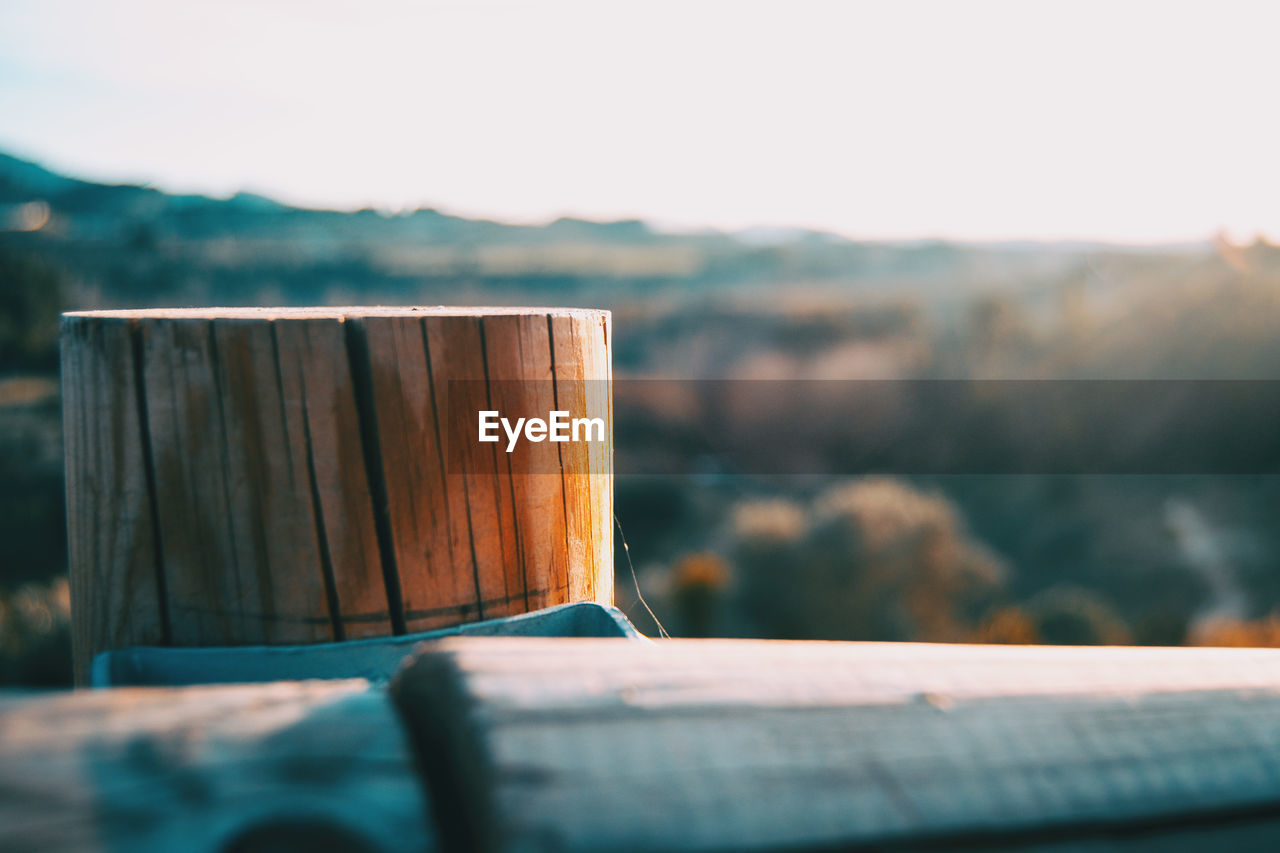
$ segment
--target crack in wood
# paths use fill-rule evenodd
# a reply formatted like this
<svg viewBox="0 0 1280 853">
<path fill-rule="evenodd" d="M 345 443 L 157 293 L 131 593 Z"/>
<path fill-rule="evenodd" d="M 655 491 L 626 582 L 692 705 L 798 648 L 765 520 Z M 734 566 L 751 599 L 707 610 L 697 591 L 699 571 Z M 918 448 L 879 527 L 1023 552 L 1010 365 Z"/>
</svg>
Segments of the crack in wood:
<svg viewBox="0 0 1280 853">
<path fill-rule="evenodd" d="M 393 634 L 400 635 L 407 633 L 397 566 L 378 426 L 368 342 L 364 327 L 359 319 L 347 318 L 344 324 L 346 334 L 345 338 L 365 467 L 372 504 L 375 529 Z"/>
<path fill-rule="evenodd" d="M 140 324 L 136 319 L 128 322 L 128 334 L 130 338 L 136 410 L 141 440 L 144 476 L 148 498 L 152 531 L 159 616 L 163 641 L 167 645 L 173 642 L 165 570 L 163 536 L 158 507 L 155 467 L 145 386 L 144 353 L 143 333 Z"/>
</svg>

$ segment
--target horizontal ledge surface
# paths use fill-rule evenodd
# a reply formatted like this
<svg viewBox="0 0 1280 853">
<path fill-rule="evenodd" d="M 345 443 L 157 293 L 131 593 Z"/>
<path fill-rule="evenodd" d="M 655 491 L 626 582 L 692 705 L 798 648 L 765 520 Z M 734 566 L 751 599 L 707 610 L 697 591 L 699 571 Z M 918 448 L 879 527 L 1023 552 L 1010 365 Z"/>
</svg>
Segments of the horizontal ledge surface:
<svg viewBox="0 0 1280 853">
<path fill-rule="evenodd" d="M 472 695 L 504 706 L 595 705 L 617 701 L 629 706 L 737 705 L 795 707 L 897 704 L 921 699 L 957 700 L 1068 696 L 1132 696 L 1154 693 L 1263 690 L 1280 696 L 1280 650 L 1264 648 L 1041 646 L 904 643 L 686 639 L 631 644 L 605 639 L 457 637 L 443 639 L 430 648 L 455 660 L 464 673 L 483 673 Z"/>
<path fill-rule="evenodd" d="M 144 319 L 180 319 L 203 320 L 236 319 L 266 320 L 289 319 L 326 319 L 341 320 L 368 317 L 411 317 L 430 316 L 435 317 L 540 316 L 598 318 L 610 316 L 609 310 L 563 307 L 444 306 L 333 306 L 329 307 L 221 307 L 122 309 L 66 312 L 62 316 L 66 318 L 119 319 L 123 320 Z"/>
</svg>

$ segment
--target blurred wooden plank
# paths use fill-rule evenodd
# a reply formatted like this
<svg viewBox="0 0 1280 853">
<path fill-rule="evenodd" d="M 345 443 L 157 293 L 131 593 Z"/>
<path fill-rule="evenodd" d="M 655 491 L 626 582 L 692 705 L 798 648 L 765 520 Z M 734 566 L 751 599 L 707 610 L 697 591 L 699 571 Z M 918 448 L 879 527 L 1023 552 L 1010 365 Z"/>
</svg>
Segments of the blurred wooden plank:
<svg viewBox="0 0 1280 853">
<path fill-rule="evenodd" d="M 189 851 L 331 849 L 354 851 L 433 850 L 424 790 L 419 783 L 401 726 L 385 694 L 359 680 L 177 689 L 140 688 L 22 696 L 0 694 L 0 850 L 81 851 Z"/>
<path fill-rule="evenodd" d="M 440 836 L 471 850 L 533 849 L 550 838 L 563 850 L 767 850 L 905 847 L 912 849 L 1143 849 L 1151 841 L 1280 838 L 1280 650 L 1008 647 L 764 642 L 450 639 L 439 643 L 400 675 L 394 687 L 439 800 Z"/>
</svg>

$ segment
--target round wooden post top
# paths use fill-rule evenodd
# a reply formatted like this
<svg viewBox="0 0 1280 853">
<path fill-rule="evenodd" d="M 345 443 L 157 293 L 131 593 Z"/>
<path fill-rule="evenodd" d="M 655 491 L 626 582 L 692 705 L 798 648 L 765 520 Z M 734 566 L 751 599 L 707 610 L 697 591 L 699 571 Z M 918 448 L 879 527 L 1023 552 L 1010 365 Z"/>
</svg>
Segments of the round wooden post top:
<svg viewBox="0 0 1280 853">
<path fill-rule="evenodd" d="M 292 308 L 196 308 L 90 311 L 64 314 L 62 352 L 74 651 L 79 679 L 96 651 L 136 645 L 196 646 L 306 643 L 427 630 L 579 600 L 612 602 L 612 427 L 609 311 L 574 308 L 349 306 Z M 603 425 L 603 440 L 540 446 L 552 463 L 524 467 L 505 444 L 457 440 L 463 414 L 474 424 L 475 411 L 566 412 Z"/>
</svg>

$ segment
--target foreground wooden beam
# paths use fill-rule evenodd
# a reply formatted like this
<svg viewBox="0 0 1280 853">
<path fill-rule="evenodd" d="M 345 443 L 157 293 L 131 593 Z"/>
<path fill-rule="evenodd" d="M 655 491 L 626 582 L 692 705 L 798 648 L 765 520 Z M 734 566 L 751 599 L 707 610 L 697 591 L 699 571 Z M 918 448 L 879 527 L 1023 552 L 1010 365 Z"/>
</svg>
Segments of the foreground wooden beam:
<svg viewBox="0 0 1280 853">
<path fill-rule="evenodd" d="M 417 775 L 403 729 L 384 691 L 370 691 L 366 682 L 357 680 L 173 689 L 142 688 L 41 695 L 0 695 L 0 851 L 134 851 L 138 853 L 327 850 L 363 853 L 435 849 L 424 791 Z"/>
<path fill-rule="evenodd" d="M 1029 849 L 1148 850 L 1275 849 L 1280 842 L 1280 650 L 1008 647 L 836 643 L 455 639 L 440 642 L 402 673 L 393 687 L 431 782 L 441 843 L 458 850 L 994 850 Z"/>
<path fill-rule="evenodd" d="M 95 652 L 119 647 L 297 644 L 423 631 L 575 601 L 612 602 L 612 523 L 609 313 L 576 309 L 342 308 L 334 309 L 210 309 L 86 312 L 64 316 L 63 387 L 74 657 L 80 684 Z M 477 408 L 545 415 L 556 408 L 605 421 L 604 442 L 556 446 L 553 464 L 537 466 L 495 444 L 478 444 L 471 432 Z"/>
<path fill-rule="evenodd" d="M 467 851 L 1118 850 L 1128 851 L 1275 850 L 1280 844 L 1280 650 L 994 647 L 870 644 L 471 638 L 429 644 L 399 675 L 389 695 L 364 681 L 294 682 L 228 687 L 140 688 L 0 697 L 0 850 L 382 851 L 440 849 Z"/>
</svg>

